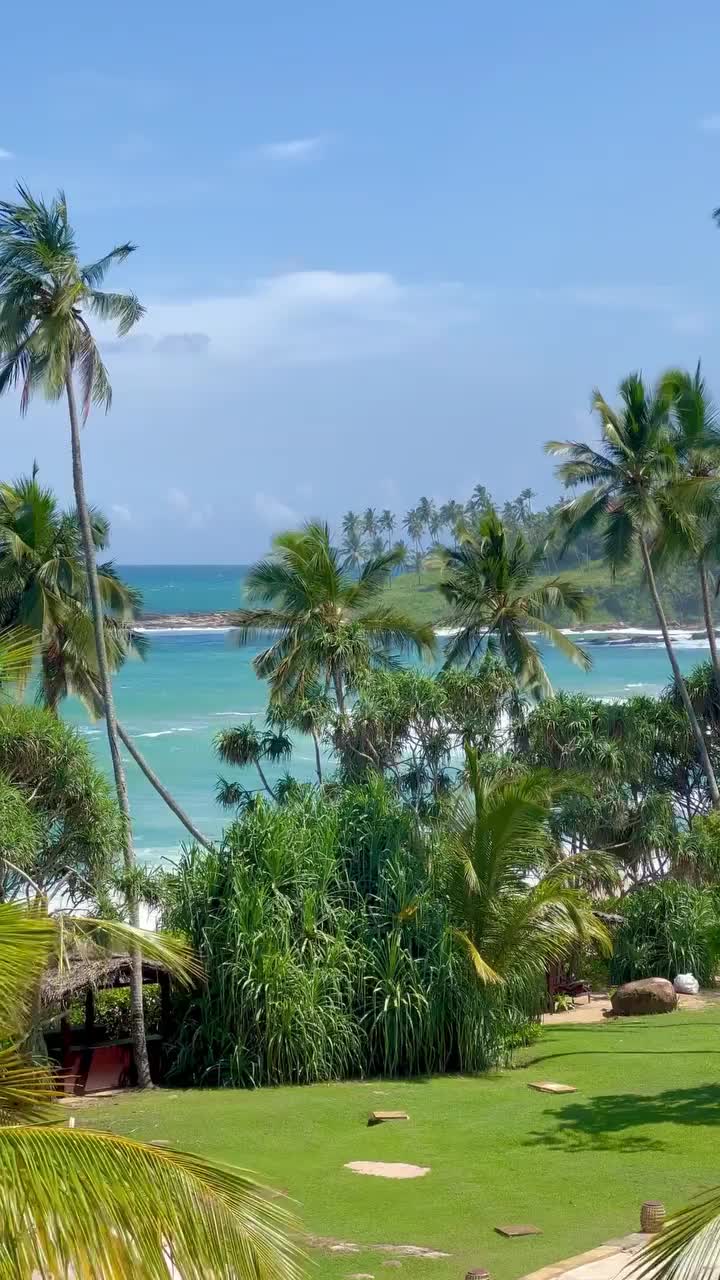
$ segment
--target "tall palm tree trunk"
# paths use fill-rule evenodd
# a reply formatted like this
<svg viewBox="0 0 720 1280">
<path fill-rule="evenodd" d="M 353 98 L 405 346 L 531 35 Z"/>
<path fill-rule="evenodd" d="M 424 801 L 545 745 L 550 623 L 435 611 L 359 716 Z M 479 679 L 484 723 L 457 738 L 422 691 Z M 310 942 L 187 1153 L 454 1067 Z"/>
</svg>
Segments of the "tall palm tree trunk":
<svg viewBox="0 0 720 1280">
<path fill-rule="evenodd" d="M 202 834 L 162 782 L 125 730 L 120 722 L 116 720 L 117 735 L 148 781 L 155 789 L 168 807 L 197 842 L 209 851 L 213 848 L 212 842 Z M 58 695 L 46 682 L 44 693 L 44 703 L 55 716 L 59 716 Z M 90 681 L 92 691 L 100 706 L 104 706 L 102 696 L 94 681 Z"/>
<path fill-rule="evenodd" d="M 710 651 L 716 689 L 720 696 L 720 659 L 718 655 L 718 651 L 714 620 L 710 595 L 707 570 L 704 562 L 701 558 L 699 565 L 702 598 L 705 623 Z"/>
<path fill-rule="evenodd" d="M 74 392 L 72 368 L 69 363 L 65 380 L 71 433 L 71 448 L 74 492 L 80 526 L 91 606 L 101 694 L 117 796 L 125 827 L 123 853 L 125 870 L 130 876 L 136 866 L 127 785 L 121 755 L 112 688 L 105 645 L 104 616 L 100 595 L 92 531 L 85 491 L 78 415 Z M 131 950 L 131 1033 L 139 1086 L 146 1089 L 151 1083 L 144 1022 L 142 958 L 140 949 L 136 947 Z M 139 927 L 139 906 L 136 894 L 130 883 L 127 893 L 130 924 Z"/>
<path fill-rule="evenodd" d="M 192 836 L 195 841 L 209 851 L 213 848 L 212 842 L 202 834 L 165 786 L 119 722 L 116 721 L 116 725 L 118 736 L 148 781 L 156 790 L 171 811 L 185 827 Z"/>
<path fill-rule="evenodd" d="M 273 800 L 277 801 L 277 795 L 270 785 L 266 775 L 260 763 L 259 759 L 255 759 L 255 765 L 263 786 Z"/>
<path fill-rule="evenodd" d="M 322 786 L 323 780 L 320 747 L 318 736 L 316 731 L 312 728 L 311 733 L 314 744 L 316 767 L 316 771 L 319 785 Z"/>
<path fill-rule="evenodd" d="M 641 536 L 640 541 L 641 552 L 647 580 L 660 626 L 675 682 L 681 697 L 698 749 L 702 767 L 706 777 L 713 807 L 720 808 L 720 793 L 708 752 L 706 741 L 694 709 L 674 651 L 663 608 L 659 595 L 648 549 L 645 539 Z"/>
<path fill-rule="evenodd" d="M 336 697 L 338 712 L 343 716 L 345 712 L 345 699 L 343 687 L 342 673 L 339 670 L 335 669 L 332 674 L 333 681 Z"/>
</svg>

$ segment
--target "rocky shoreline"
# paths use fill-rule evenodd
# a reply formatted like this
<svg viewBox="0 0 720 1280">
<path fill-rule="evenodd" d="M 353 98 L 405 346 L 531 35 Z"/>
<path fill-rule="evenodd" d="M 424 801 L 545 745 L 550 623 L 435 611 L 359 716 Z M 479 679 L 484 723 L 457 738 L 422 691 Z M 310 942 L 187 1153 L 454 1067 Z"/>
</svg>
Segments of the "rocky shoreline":
<svg viewBox="0 0 720 1280">
<path fill-rule="evenodd" d="M 227 630 L 233 626 L 231 611 L 219 611 L 210 613 L 192 612 L 177 614 L 146 613 L 138 619 L 138 629 L 142 631 Z M 566 633 L 585 636 L 587 645 L 633 645 L 647 643 L 648 638 L 661 639 L 658 629 L 634 627 L 624 622 L 592 624 L 562 628 Z M 676 637 L 680 632 L 683 637 L 693 640 L 705 640 L 706 634 L 697 623 L 683 625 L 673 621 L 670 625 L 672 634 Z M 439 635 L 450 633 L 439 628 Z"/>
<path fill-rule="evenodd" d="M 226 629 L 232 626 L 230 611 L 207 613 L 161 614 L 154 613 L 144 614 L 138 619 L 138 628 L 144 631 L 158 630 L 207 629 Z"/>
</svg>

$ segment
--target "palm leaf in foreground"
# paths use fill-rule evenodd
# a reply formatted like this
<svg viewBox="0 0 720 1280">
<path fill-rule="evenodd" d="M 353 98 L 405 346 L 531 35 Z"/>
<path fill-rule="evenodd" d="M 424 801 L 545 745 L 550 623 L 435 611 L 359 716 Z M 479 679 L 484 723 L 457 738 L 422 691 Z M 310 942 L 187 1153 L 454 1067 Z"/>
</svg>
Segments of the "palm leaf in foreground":
<svg viewBox="0 0 720 1280">
<path fill-rule="evenodd" d="M 286 1234 L 290 1219 L 285 1208 L 246 1173 L 210 1163 L 192 1155 L 151 1148 L 132 1140 L 89 1130 L 58 1128 L 8 1127 L 0 1130 L 0 1277 L 34 1274 L 100 1277 L 104 1280 L 123 1280 L 130 1275 L 150 1280 L 167 1280 L 170 1273 L 188 1280 L 235 1280 L 291 1280 L 301 1274 L 299 1251 Z"/>
<path fill-rule="evenodd" d="M 244 1171 L 232 1170 L 183 1153 L 157 1150 L 119 1136 L 53 1126 L 64 1117 L 61 1108 L 52 1105 L 56 1090 L 49 1071 L 28 1062 L 24 1051 L 31 1001 L 47 961 L 55 956 L 62 965 L 65 947 L 141 946 L 146 956 L 163 961 L 183 981 L 199 969 L 186 947 L 169 936 L 152 937 L 126 925 L 48 915 L 41 901 L 32 908 L 14 903 L 0 904 L 0 1040 L 6 1042 L 0 1054 L 0 1280 L 30 1275 L 83 1277 L 91 1280 L 123 1280 L 129 1276 L 166 1280 L 169 1274 L 184 1279 L 294 1280 L 300 1273 L 299 1252 L 287 1235 L 288 1213 Z"/>
<path fill-rule="evenodd" d="M 716 1275 L 720 1266 L 720 1188 L 716 1187 L 707 1192 L 668 1221 L 663 1229 L 636 1257 L 628 1270 L 628 1275 L 637 1278 L 652 1276 L 653 1280 L 691 1280 L 695 1277 Z"/>
</svg>

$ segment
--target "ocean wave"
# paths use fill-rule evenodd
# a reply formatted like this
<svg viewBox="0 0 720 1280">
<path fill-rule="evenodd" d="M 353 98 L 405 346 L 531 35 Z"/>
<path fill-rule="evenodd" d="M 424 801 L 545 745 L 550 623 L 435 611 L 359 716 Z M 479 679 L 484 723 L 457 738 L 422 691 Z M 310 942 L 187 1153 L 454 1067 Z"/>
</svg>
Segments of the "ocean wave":
<svg viewBox="0 0 720 1280">
<path fill-rule="evenodd" d="M 229 626 L 197 626 L 185 625 L 167 626 L 149 626 L 137 625 L 132 629 L 138 632 L 149 635 L 158 634 L 166 635 L 173 634 L 226 634 L 236 629 Z"/>
<path fill-rule="evenodd" d="M 214 717 L 253 717 L 263 715 L 265 712 L 265 708 L 254 710 L 231 710 L 209 713 Z"/>
<path fill-rule="evenodd" d="M 180 733 L 190 733 L 195 731 L 194 727 L 188 726 L 175 727 L 177 728 L 154 731 L 148 731 L 134 734 L 138 738 L 156 738 L 164 736 L 171 736 Z"/>
</svg>

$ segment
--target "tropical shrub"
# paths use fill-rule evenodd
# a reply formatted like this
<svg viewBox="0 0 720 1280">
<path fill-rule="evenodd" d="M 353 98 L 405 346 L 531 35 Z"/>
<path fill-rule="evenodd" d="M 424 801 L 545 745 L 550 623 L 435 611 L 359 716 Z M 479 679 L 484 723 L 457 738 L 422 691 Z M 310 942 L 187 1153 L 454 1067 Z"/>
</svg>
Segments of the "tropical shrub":
<svg viewBox="0 0 720 1280">
<path fill-rule="evenodd" d="M 99 893 L 114 869 L 124 833 L 120 812 L 111 788 L 94 761 L 86 740 L 43 708 L 9 702 L 0 702 L 0 860 L 0 898 L 11 898 L 26 891 L 28 879 L 49 895 L 61 884 L 77 901 L 87 896 L 88 884 Z"/>
<path fill-rule="evenodd" d="M 103 1030 L 110 1041 L 130 1036 L 130 992 L 128 987 L 99 989 L 95 994 L 95 1028 Z M 160 990 L 158 984 L 145 984 L 143 990 L 143 998 L 146 1032 L 151 1035 L 160 1031 L 161 1015 Z M 71 1026 L 83 1027 L 85 1023 L 85 1000 L 72 1002 L 67 1012 L 67 1018 Z"/>
<path fill-rule="evenodd" d="M 187 935 L 203 962 L 207 981 L 192 992 L 175 994 L 176 1041 L 171 1052 L 176 1077 L 197 1084 L 250 1085 L 317 1081 L 373 1073 L 396 1075 L 456 1070 L 478 1071 L 508 1060 L 515 1046 L 526 1038 L 542 999 L 541 984 L 494 986 L 482 984 L 454 935 L 448 899 L 436 890 L 432 855 L 418 837 L 412 815 L 388 784 L 378 777 L 329 795 L 301 791 L 280 808 L 258 802 L 231 827 L 221 850 L 187 852 L 168 886 L 164 924 Z"/>
<path fill-rule="evenodd" d="M 720 935 L 717 897 L 712 892 L 672 880 L 667 880 L 655 885 L 642 887 L 626 896 L 616 907 L 623 917 L 623 923 L 617 927 L 611 969 L 612 980 L 617 983 L 651 976 L 672 979 L 679 973 L 692 972 L 702 985 L 709 985 L 714 977 L 716 964 L 720 951 Z"/>
</svg>

